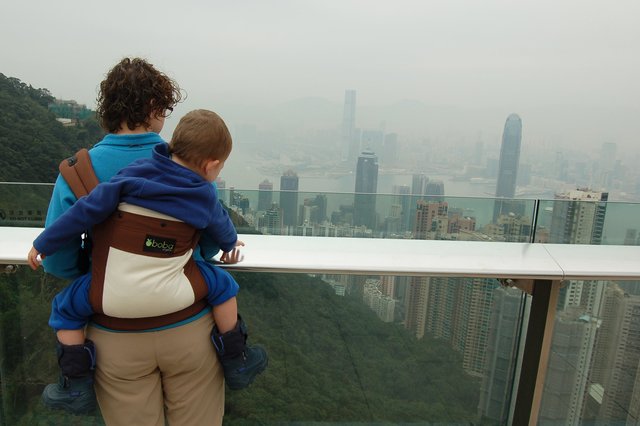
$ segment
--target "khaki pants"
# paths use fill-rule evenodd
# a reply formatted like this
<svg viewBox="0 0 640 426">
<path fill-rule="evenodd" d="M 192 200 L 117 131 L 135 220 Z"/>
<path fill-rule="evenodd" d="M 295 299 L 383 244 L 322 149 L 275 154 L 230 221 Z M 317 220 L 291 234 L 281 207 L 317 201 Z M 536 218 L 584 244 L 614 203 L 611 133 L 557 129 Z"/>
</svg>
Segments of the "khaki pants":
<svg viewBox="0 0 640 426">
<path fill-rule="evenodd" d="M 182 326 L 156 332 L 136 333 L 120 333 L 110 332 L 89 326 L 87 337 L 95 342 L 97 357 L 95 390 L 103 418 L 108 426 L 165 426 L 165 415 L 170 426 L 190 426 L 221 425 L 224 411 L 224 387 L 223 372 L 210 339 L 210 333 L 213 326 L 212 316 L 208 314 L 197 320 Z"/>
</svg>

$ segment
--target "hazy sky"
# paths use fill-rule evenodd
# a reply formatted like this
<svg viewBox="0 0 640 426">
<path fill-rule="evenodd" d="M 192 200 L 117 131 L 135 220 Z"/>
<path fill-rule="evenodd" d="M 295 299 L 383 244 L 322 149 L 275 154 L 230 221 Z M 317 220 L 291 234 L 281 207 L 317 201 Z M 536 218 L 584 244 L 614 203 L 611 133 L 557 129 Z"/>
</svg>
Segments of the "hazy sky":
<svg viewBox="0 0 640 426">
<path fill-rule="evenodd" d="M 636 0 L 597 1 L 579 0 L 501 1 L 497 0 L 389 1 L 291 1 L 195 1 L 120 1 L 98 2 L 74 0 L 55 1 L 5 0 L 0 13 L 0 72 L 35 86 L 47 88 L 58 98 L 75 99 L 93 108 L 98 83 L 110 67 L 124 56 L 143 56 L 177 80 L 189 98 L 174 114 L 179 117 L 194 107 L 217 109 L 218 105 L 262 105 L 280 103 L 303 97 L 321 97 L 340 105 L 346 88 L 357 89 L 359 106 L 379 107 L 410 99 L 429 105 L 497 112 L 491 128 L 500 134 L 506 115 L 515 111 L 523 118 L 523 141 L 534 132 L 543 140 L 545 128 L 552 134 L 563 133 L 561 121 L 574 110 L 583 111 L 568 119 L 574 126 L 583 122 L 600 139 L 634 146 L 640 140 L 640 51 L 640 2 Z"/>
</svg>

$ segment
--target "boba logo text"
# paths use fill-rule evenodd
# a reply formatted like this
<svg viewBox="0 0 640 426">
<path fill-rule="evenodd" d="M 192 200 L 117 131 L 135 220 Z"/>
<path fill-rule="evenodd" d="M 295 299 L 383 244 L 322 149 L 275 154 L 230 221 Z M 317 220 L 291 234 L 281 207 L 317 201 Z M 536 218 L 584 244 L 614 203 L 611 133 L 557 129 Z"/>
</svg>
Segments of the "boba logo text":
<svg viewBox="0 0 640 426">
<path fill-rule="evenodd" d="M 149 235 L 146 235 L 145 242 L 143 247 L 143 251 L 170 254 L 174 252 L 176 241 L 175 239 L 171 239 Z"/>
</svg>

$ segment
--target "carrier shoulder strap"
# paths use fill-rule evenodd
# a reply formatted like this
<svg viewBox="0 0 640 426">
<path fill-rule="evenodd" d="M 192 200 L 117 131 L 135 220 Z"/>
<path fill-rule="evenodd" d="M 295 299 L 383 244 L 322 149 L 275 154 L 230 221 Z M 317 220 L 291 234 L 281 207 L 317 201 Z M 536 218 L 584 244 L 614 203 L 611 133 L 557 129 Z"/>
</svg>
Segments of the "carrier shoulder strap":
<svg viewBox="0 0 640 426">
<path fill-rule="evenodd" d="M 79 198 L 88 194 L 94 188 L 98 185 L 99 181 L 94 171 L 88 151 L 89 150 L 83 148 L 70 157 L 62 161 L 59 166 L 59 171 L 76 197 Z"/>
</svg>

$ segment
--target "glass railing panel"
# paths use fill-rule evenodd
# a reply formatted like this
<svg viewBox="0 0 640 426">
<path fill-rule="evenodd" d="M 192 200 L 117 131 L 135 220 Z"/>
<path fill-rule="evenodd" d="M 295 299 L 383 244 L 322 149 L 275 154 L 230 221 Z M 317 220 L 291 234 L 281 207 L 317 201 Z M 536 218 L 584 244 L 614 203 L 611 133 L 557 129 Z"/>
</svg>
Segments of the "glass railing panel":
<svg viewBox="0 0 640 426">
<path fill-rule="evenodd" d="M 418 196 L 407 194 L 367 194 L 287 191 L 267 191 L 220 188 L 219 195 L 224 204 L 243 218 L 238 227 L 239 233 L 257 233 L 281 235 L 380 238 L 500 241 L 515 242 L 540 242 L 574 244 L 597 244 L 640 245 L 640 203 L 572 200 L 540 200 L 538 204 L 533 200 L 438 196 Z M 53 185 L 44 183 L 0 183 L 0 226 L 43 226 Z"/>
<path fill-rule="evenodd" d="M 640 203 L 607 202 L 599 201 L 595 198 L 599 193 L 594 193 L 594 201 L 580 200 L 544 200 L 540 202 L 536 232 L 536 241 L 543 242 L 569 244 L 640 245 Z"/>
<path fill-rule="evenodd" d="M 473 278 L 433 278 L 362 276 L 319 276 L 298 274 L 233 273 L 240 284 L 239 309 L 248 324 L 251 342 L 265 346 L 270 356 L 269 367 L 248 390 L 227 393 L 225 424 L 373 423 L 458 424 L 505 425 L 509 410 L 519 348 L 524 296 L 519 290 L 501 287 L 496 280 Z M 62 424 L 102 424 L 99 414 L 88 416 L 70 416 L 46 410 L 39 401 L 43 387 L 57 378 L 53 333 L 47 325 L 51 299 L 64 283 L 21 266 L 16 273 L 0 275 L 0 425 Z"/>
<path fill-rule="evenodd" d="M 539 425 L 637 425 L 640 421 L 640 282 L 588 281 L 569 281 L 561 289 L 558 303 L 551 350 L 539 417 Z"/>
<path fill-rule="evenodd" d="M 532 237 L 532 221 L 535 205 L 534 200 L 503 200 L 488 198 L 433 196 L 418 196 L 406 194 L 370 194 L 226 189 L 222 188 L 218 192 L 223 203 L 242 217 L 243 221 L 238 220 L 238 232 L 280 235 L 381 238 L 529 242 Z M 0 226 L 43 226 L 52 189 L 51 184 L 16 184 L 0 183 Z"/>
<path fill-rule="evenodd" d="M 436 196 L 419 196 L 407 194 L 373 194 L 251 190 L 229 189 L 219 189 L 222 201 L 243 217 L 248 224 L 239 228 L 239 232 L 259 232 L 264 234 L 345 237 L 456 240 L 527 242 L 532 238 L 532 222 L 535 200 L 505 200 L 488 198 Z"/>
<path fill-rule="evenodd" d="M 4 182 L 0 184 L 0 227 L 6 226 L 39 227 L 43 226 L 49 202 L 53 188 L 53 184 L 25 183 L 8 183 Z"/>
</svg>

